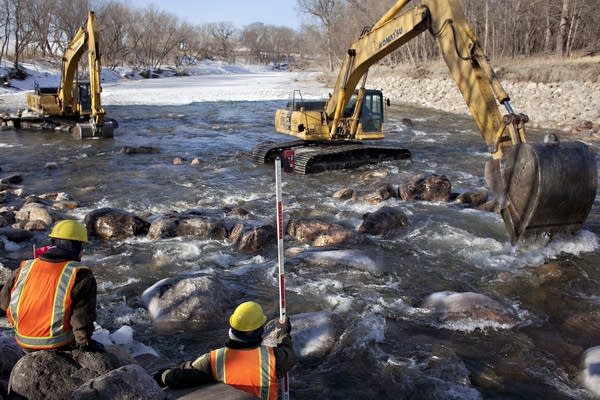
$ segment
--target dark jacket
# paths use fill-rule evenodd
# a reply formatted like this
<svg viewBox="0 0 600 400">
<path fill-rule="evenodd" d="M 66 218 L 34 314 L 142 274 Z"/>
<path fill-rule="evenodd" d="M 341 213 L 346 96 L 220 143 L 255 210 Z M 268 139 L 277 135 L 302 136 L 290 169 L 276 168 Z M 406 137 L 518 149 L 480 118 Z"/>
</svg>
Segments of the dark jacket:
<svg viewBox="0 0 600 400">
<path fill-rule="evenodd" d="M 155 377 L 161 386 L 167 386 L 171 388 L 182 388 L 217 382 L 217 380 L 213 375 L 210 360 L 210 353 L 206 353 L 192 361 L 186 361 L 174 368 L 164 370 L 159 372 Z M 276 364 L 276 373 L 278 378 L 280 378 L 293 367 L 296 361 L 296 356 L 293 349 L 292 340 L 289 333 L 282 333 L 279 339 L 279 344 L 274 349 Z M 261 343 L 261 341 L 249 343 L 228 339 L 224 346 L 233 349 L 252 349 L 258 347 Z"/>
<path fill-rule="evenodd" d="M 70 321 L 77 346 L 89 346 L 92 341 L 91 337 L 94 330 L 94 322 L 97 318 L 96 309 L 96 304 L 97 286 L 95 278 L 91 270 L 87 269 L 82 269 L 77 272 L 74 285 L 71 292 L 72 302 Z M 13 271 L 9 278 L 0 291 L 0 308 L 6 312 L 10 304 L 10 295 L 19 269 Z M 51 249 L 38 258 L 48 262 L 59 263 L 66 261 L 73 261 L 72 257 L 67 258 L 65 252 L 58 248 Z"/>
</svg>

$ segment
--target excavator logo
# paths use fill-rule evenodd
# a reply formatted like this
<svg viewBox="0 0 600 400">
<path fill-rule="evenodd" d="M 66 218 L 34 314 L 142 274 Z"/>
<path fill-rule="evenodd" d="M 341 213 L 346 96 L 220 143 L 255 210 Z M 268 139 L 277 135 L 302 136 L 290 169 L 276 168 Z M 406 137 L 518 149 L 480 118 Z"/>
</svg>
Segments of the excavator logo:
<svg viewBox="0 0 600 400">
<path fill-rule="evenodd" d="M 400 28 L 393 29 L 395 30 L 389 35 L 382 40 L 379 44 L 379 49 L 381 49 L 391 43 L 404 33 L 402 27 L 398 27 Z"/>
</svg>

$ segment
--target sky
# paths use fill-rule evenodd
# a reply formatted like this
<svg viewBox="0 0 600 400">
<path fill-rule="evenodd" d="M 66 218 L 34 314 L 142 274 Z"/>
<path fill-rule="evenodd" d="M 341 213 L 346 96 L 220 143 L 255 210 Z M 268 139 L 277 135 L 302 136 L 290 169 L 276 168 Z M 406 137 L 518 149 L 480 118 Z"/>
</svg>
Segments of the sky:
<svg viewBox="0 0 600 400">
<path fill-rule="evenodd" d="M 128 0 L 128 4 L 135 8 L 141 8 L 153 5 L 162 10 L 175 14 L 183 20 L 193 24 L 200 24 L 216 22 L 231 22 L 238 28 L 242 28 L 247 25 L 256 22 L 261 22 L 266 25 L 283 26 L 298 30 L 306 16 L 299 13 L 296 0 L 197 0 L 193 1 L 187 0 Z"/>
</svg>

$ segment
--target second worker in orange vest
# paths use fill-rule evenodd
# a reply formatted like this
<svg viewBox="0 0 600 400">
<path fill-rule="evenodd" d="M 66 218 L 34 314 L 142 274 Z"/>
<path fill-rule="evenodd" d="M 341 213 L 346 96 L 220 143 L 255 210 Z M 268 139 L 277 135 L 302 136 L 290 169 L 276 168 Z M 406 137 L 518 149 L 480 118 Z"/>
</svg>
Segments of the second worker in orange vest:
<svg viewBox="0 0 600 400">
<path fill-rule="evenodd" d="M 288 320 L 278 327 L 278 343 L 276 347 L 268 347 L 262 344 L 262 337 L 267 319 L 260 304 L 249 301 L 239 305 L 229 319 L 230 326 L 228 339 L 223 347 L 205 354 L 192 361 L 187 361 L 175 368 L 161 370 L 154 374 L 155 380 L 163 387 L 179 388 L 195 386 L 215 382 L 222 382 L 244 391 L 257 398 L 265 400 L 274 400 L 278 398 L 278 379 L 284 376 L 293 366 L 296 360 L 291 338 L 291 325 Z"/>
<path fill-rule="evenodd" d="M 96 302 L 97 286 L 95 278 L 91 270 L 80 263 L 84 245 L 88 242 L 87 231 L 84 225 L 75 220 L 62 220 L 55 225 L 49 236 L 52 240 L 52 246 L 37 258 L 23 261 L 18 269 L 14 271 L 0 292 L 0 307 L 7 312 L 8 319 L 15 331 L 15 340 L 25 351 L 30 351 L 77 347 L 83 350 L 103 350 L 103 346 L 91 339 L 96 318 Z"/>
</svg>

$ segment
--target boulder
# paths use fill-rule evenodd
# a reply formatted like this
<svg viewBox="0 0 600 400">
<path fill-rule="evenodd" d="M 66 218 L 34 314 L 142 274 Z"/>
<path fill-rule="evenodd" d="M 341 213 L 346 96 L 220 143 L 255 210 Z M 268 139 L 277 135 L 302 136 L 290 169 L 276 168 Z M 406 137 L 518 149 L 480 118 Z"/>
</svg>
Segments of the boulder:
<svg viewBox="0 0 600 400">
<path fill-rule="evenodd" d="M 182 213 L 173 212 L 159 217 L 153 221 L 148 230 L 147 237 L 152 240 L 182 236 L 192 236 L 199 239 L 223 239 L 227 238 L 227 228 L 224 220 L 212 216 L 204 215 L 198 211 L 193 210 Z"/>
<path fill-rule="evenodd" d="M 489 194 L 487 190 L 481 190 L 474 192 L 466 192 L 462 193 L 457 196 L 456 201 L 459 203 L 468 205 L 472 207 L 477 207 L 481 206 L 487 202 Z"/>
<path fill-rule="evenodd" d="M 358 250 L 352 249 L 344 249 L 342 250 L 315 250 L 303 251 L 298 254 L 293 255 L 293 258 L 314 266 L 329 268 L 350 268 L 365 271 L 377 275 L 381 275 L 382 271 L 381 266 L 372 259 Z"/>
<path fill-rule="evenodd" d="M 583 363 L 582 380 L 585 387 L 596 397 L 600 397 L 600 346 L 596 346 L 586 350 L 583 355 Z"/>
<path fill-rule="evenodd" d="M 8 227 L 2 227 L 0 230 L 0 236 L 5 236 L 9 240 L 13 242 L 21 242 L 29 240 L 33 238 L 34 234 L 27 230 Z"/>
<path fill-rule="evenodd" d="M 30 202 L 23 205 L 21 209 L 15 213 L 15 217 L 16 221 L 26 223 L 30 221 L 36 221 L 38 220 L 44 222 L 48 226 L 53 223 L 54 219 L 48 206 L 40 203 L 34 202 Z"/>
<path fill-rule="evenodd" d="M 16 343 L 12 334 L 9 334 L 10 331 L 0 331 L 0 400 L 5 393 L 6 395 L 11 371 L 20 358 L 25 354 L 22 350 Z"/>
<path fill-rule="evenodd" d="M 230 238 L 233 244 L 239 251 L 250 254 L 254 254 L 263 249 L 265 245 L 272 243 L 276 237 L 275 227 L 272 224 L 262 225 L 255 223 L 239 223 L 235 225 L 230 234 Z"/>
<path fill-rule="evenodd" d="M 160 400 L 168 398 L 162 389 L 146 371 L 140 365 L 130 364 L 110 371 L 87 382 L 74 390 L 70 398 L 74 400 L 92 400 L 97 399 L 126 400 L 134 398 L 140 400 Z"/>
<path fill-rule="evenodd" d="M 123 146 L 120 151 L 121 153 L 128 154 L 155 154 L 160 153 L 160 149 L 155 147 L 147 146 L 140 146 L 136 147 L 128 146 Z"/>
<path fill-rule="evenodd" d="M 354 238 L 354 232 L 341 226 L 342 225 L 328 223 L 312 219 L 300 219 L 292 218 L 287 224 L 286 233 L 299 241 L 310 244 L 313 246 L 323 246 L 339 244 L 348 240 Z"/>
<path fill-rule="evenodd" d="M 343 188 L 333 193 L 333 198 L 339 199 L 342 200 L 347 200 L 352 198 L 354 193 L 354 190 L 350 188 Z"/>
<path fill-rule="evenodd" d="M 386 206 L 387 207 L 382 207 L 376 211 L 371 213 L 365 213 L 363 216 L 363 221 L 359 228 L 359 232 L 374 235 L 384 235 L 392 231 L 402 227 L 408 225 L 408 220 L 405 214 L 400 209 Z"/>
<path fill-rule="evenodd" d="M 498 213 L 501 211 L 499 205 L 498 201 L 496 199 L 492 199 L 477 207 L 478 210 L 484 211 Z"/>
<path fill-rule="evenodd" d="M 445 326 L 458 330 L 469 330 L 477 328 L 493 327 L 494 328 L 512 328 L 519 322 L 515 312 L 511 309 L 492 299 L 482 294 L 471 292 L 464 292 L 460 293 L 451 291 L 444 291 L 434 293 L 428 296 L 421 307 L 426 309 Z"/>
<path fill-rule="evenodd" d="M 85 223 L 88 230 L 88 234 L 98 237 L 105 240 L 121 240 L 132 237 L 147 234 L 150 223 L 132 213 L 122 210 L 111 208 L 101 208 L 88 213 L 85 217 Z"/>
<path fill-rule="evenodd" d="M 27 354 L 18 361 L 11 372 L 10 379 L 12 391 L 30 400 L 62 400 L 70 397 L 73 391 L 88 381 L 107 373 L 112 370 L 127 365 L 124 361 L 109 352 L 85 352 L 78 350 L 70 351 L 39 351 Z"/>
<path fill-rule="evenodd" d="M 5 184 L 17 184 L 22 183 L 23 179 L 22 175 L 14 173 L 13 173 L 0 179 L 0 183 Z"/>
<path fill-rule="evenodd" d="M 359 177 L 359 181 L 365 182 L 374 180 L 378 180 L 389 177 L 389 172 L 384 170 L 373 170 L 371 171 L 366 171 L 362 173 Z"/>
<path fill-rule="evenodd" d="M 451 197 L 451 183 L 445 175 L 440 175 L 432 174 L 426 175 L 422 174 L 416 176 L 408 182 L 400 185 L 398 191 L 399 197 L 406 201 L 415 200 L 448 202 Z"/>
<path fill-rule="evenodd" d="M 313 312 L 290 315 L 289 318 L 292 325 L 292 331 L 291 333 L 295 355 L 304 362 L 318 361 L 323 359 L 335 346 L 340 333 L 337 327 L 338 321 L 333 313 L 325 311 L 321 312 Z M 276 346 L 276 339 L 275 328 L 277 324 L 277 320 L 270 320 L 265 327 L 265 336 L 263 343 L 269 346 Z"/>
<path fill-rule="evenodd" d="M 153 325 L 157 330 L 168 332 L 187 327 L 195 327 L 200 324 L 220 319 L 231 308 L 234 295 L 231 290 L 213 276 L 209 276 L 199 273 L 192 273 L 164 279 L 159 281 L 144 291 L 142 295 L 142 302 L 149 312 L 153 320 Z"/>
<path fill-rule="evenodd" d="M 358 188 L 353 191 L 352 199 L 355 201 L 360 201 L 365 202 L 369 204 L 378 204 L 384 201 L 396 196 L 396 192 L 392 186 L 389 182 L 377 182 L 371 184 L 367 186 Z"/>
</svg>

